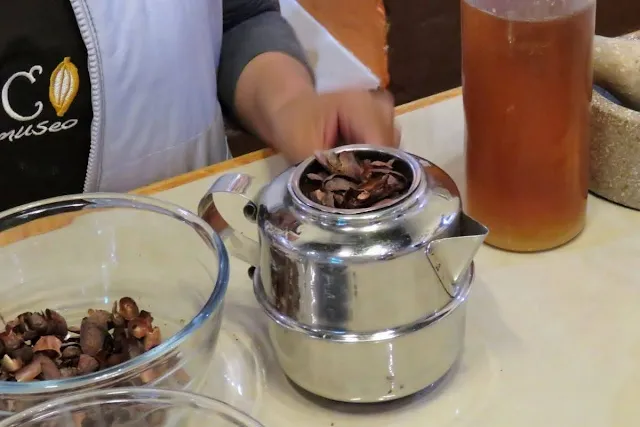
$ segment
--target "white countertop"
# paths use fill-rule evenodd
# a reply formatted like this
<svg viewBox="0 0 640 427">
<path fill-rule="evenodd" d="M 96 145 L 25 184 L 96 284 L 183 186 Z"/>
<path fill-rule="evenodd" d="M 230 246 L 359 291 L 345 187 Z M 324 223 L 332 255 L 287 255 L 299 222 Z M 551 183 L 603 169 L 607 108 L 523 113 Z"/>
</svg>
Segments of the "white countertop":
<svg viewBox="0 0 640 427">
<path fill-rule="evenodd" d="M 510 254 L 483 246 L 476 258 L 477 276 L 469 303 L 465 350 L 460 366 L 447 381 L 432 393 L 389 404 L 374 406 L 340 405 L 307 398 L 294 389 L 284 377 L 275 361 L 265 333 L 266 320 L 253 297 L 246 264 L 233 259 L 223 330 L 207 393 L 226 400 L 253 414 L 268 427 L 431 426 L 504 427 L 638 427 L 640 422 L 640 271 L 635 270 L 635 262 L 640 260 L 640 213 L 590 196 L 587 227 L 581 236 L 562 249 L 534 255 Z M 403 130 L 403 148 L 437 163 L 453 176 L 463 191 L 463 126 L 462 103 L 458 97 L 400 116 L 398 120 Z M 156 195 L 193 210 L 214 178 L 208 178 Z M 284 168 L 284 162 L 276 156 L 238 169 L 266 181 Z"/>
</svg>

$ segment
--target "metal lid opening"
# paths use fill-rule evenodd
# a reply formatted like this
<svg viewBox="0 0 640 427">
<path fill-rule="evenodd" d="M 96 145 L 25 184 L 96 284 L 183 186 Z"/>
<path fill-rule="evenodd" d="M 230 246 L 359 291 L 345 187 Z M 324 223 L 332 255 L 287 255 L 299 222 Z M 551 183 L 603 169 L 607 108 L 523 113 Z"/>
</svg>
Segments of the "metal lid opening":
<svg viewBox="0 0 640 427">
<path fill-rule="evenodd" d="M 392 207 L 406 199 L 418 186 L 422 178 L 422 170 L 418 162 L 411 156 L 401 150 L 365 145 L 349 145 L 322 152 L 300 164 L 291 176 L 289 183 L 289 190 L 296 199 L 305 206 L 327 213 L 346 215 L 355 215 L 368 213 Z"/>
</svg>

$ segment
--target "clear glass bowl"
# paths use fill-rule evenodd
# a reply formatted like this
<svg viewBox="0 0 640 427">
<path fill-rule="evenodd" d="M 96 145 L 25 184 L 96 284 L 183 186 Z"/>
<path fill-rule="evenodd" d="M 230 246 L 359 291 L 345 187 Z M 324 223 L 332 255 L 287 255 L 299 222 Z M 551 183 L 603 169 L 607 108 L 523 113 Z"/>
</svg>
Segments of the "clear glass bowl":
<svg viewBox="0 0 640 427">
<path fill-rule="evenodd" d="M 150 351 L 119 365 L 84 376 L 57 380 L 21 383 L 0 381 L 0 411 L 15 412 L 66 393 L 125 386 L 141 386 L 198 391 L 205 380 L 219 332 L 224 298 L 229 278 L 228 257 L 221 240 L 206 223 L 194 214 L 173 204 L 141 196 L 102 193 L 60 197 L 26 205 L 0 213 L 0 312 L 7 321 L 26 311 L 55 310 L 62 314 L 70 325 L 78 326 L 89 308 L 110 310 L 114 302 L 125 296 L 133 298 L 141 308 L 152 313 L 155 325 L 161 329 L 163 343 Z"/>
<path fill-rule="evenodd" d="M 256 420 L 224 403 L 199 395 L 181 391 L 143 388 L 121 388 L 96 391 L 63 397 L 31 408 L 0 422 L 0 427 L 82 427 L 86 426 L 99 427 L 175 427 L 263 427 Z"/>
</svg>

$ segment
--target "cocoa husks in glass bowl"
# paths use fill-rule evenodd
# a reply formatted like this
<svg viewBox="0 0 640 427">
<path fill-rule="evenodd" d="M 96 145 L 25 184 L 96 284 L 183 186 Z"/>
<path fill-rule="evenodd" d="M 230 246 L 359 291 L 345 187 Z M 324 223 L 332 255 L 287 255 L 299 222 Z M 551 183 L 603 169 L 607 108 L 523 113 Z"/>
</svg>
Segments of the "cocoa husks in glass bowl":
<svg viewBox="0 0 640 427">
<path fill-rule="evenodd" d="M 136 427 L 154 427 L 164 425 L 170 412 L 170 408 L 155 408 L 150 405 L 123 402 L 119 407 L 108 407 L 97 410 L 73 412 L 72 417 L 75 427 L 123 427 L 127 426 Z M 59 421 L 53 421 L 52 425 L 47 427 L 72 427 L 65 423 Z"/>
<path fill-rule="evenodd" d="M 133 298 L 125 297 L 115 303 L 111 311 L 90 309 L 78 327 L 69 326 L 65 318 L 54 310 L 48 309 L 42 312 L 25 312 L 5 325 L 5 331 L 0 334 L 0 380 L 22 382 L 44 380 L 54 380 L 85 375 L 120 364 L 154 348 L 161 343 L 161 330 L 153 324 L 153 318 L 149 312 L 139 309 Z"/>
<path fill-rule="evenodd" d="M 332 151 L 316 152 L 315 157 L 322 170 L 308 171 L 305 175 L 305 185 L 301 185 L 301 189 L 306 197 L 324 207 L 342 209 L 357 209 L 378 208 L 388 206 L 396 202 L 407 190 L 411 183 L 411 177 L 395 166 L 398 163 L 405 163 L 396 159 L 383 160 L 357 157 L 363 154 L 346 151 L 336 153 Z"/>
</svg>

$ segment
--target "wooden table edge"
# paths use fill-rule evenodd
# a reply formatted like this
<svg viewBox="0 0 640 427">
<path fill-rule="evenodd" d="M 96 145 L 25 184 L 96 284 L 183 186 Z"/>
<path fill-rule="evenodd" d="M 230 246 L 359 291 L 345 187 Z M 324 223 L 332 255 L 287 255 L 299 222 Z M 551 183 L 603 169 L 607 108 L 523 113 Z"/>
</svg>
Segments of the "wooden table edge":
<svg viewBox="0 0 640 427">
<path fill-rule="evenodd" d="M 274 150 L 266 148 L 203 168 L 199 169 L 139 188 L 130 193 L 141 195 L 151 195 L 174 188 L 244 165 L 268 158 L 276 154 Z M 395 110 L 396 115 L 402 115 L 431 105 L 436 104 L 461 95 L 462 91 L 460 87 L 453 89 L 398 106 Z"/>
</svg>

